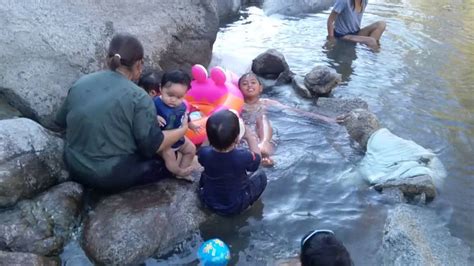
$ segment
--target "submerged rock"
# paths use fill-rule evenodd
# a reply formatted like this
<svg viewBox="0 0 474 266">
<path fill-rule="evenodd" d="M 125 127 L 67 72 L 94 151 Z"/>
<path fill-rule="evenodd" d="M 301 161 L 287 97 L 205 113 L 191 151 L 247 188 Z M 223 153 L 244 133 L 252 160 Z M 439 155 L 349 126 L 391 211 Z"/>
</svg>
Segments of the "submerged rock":
<svg viewBox="0 0 474 266">
<path fill-rule="evenodd" d="M 53 120 L 55 114 L 71 85 L 82 75 L 104 68 L 107 45 L 116 32 L 126 32 L 136 35 L 144 46 L 146 64 L 156 67 L 160 65 L 163 69 L 188 68 L 197 63 L 208 65 L 212 55 L 212 49 L 219 27 L 215 0 L 175 1 L 162 1 L 156 0 L 135 2 L 125 1 L 103 0 L 105 1 L 38 1 L 33 4 L 23 1 L 16 1 L 0 6 L 1 25 L 0 30 L 0 59 L 0 92 L 12 106 L 18 109 L 23 115 L 39 122 L 43 125 L 51 128 L 55 127 Z"/>
<path fill-rule="evenodd" d="M 385 224 L 383 242 L 381 250 L 384 265 L 468 265 L 469 249 L 461 240 L 452 236 L 445 224 L 441 222 L 434 210 L 411 205 L 401 204 L 394 209 L 390 211 Z"/>
<path fill-rule="evenodd" d="M 354 110 L 359 109 L 367 110 L 368 106 L 367 102 L 359 98 L 346 99 L 336 98 L 328 98 L 322 97 L 317 99 L 315 109 L 319 113 L 324 114 L 328 116 L 334 117 L 346 114 Z"/>
<path fill-rule="evenodd" d="M 24 200 L 20 202 L 12 209 L 0 212 L 0 249 L 18 252 L 27 252 L 42 255 L 57 255 L 69 237 L 70 232 L 75 228 L 79 220 L 82 203 L 83 189 L 81 185 L 73 182 L 66 182 L 52 188 L 32 200 Z"/>
<path fill-rule="evenodd" d="M 0 207 L 9 206 L 24 198 L 29 198 L 59 182 L 67 179 L 68 175 L 62 157 L 63 146 L 64 144 L 63 140 L 30 119 L 22 118 L 15 119 L 0 120 L 0 145 L 1 149 L 0 156 Z"/>
<path fill-rule="evenodd" d="M 0 251 L 0 265 L 17 265 L 40 266 L 60 266 L 59 258 L 51 258 L 29 253 L 12 252 Z"/>
<path fill-rule="evenodd" d="M 265 52 L 257 56 L 252 62 L 252 72 L 266 79 L 270 79 L 277 80 L 276 85 L 281 85 L 286 83 L 290 83 L 294 73 L 291 72 L 283 54 L 278 51 L 274 49 L 270 49 Z"/>
<path fill-rule="evenodd" d="M 199 225 L 206 220 L 206 215 L 198 207 L 199 201 L 195 192 L 196 184 L 191 184 L 176 180 L 168 179 L 157 183 L 131 189 L 125 192 L 104 198 L 89 215 L 84 225 L 83 244 L 84 249 L 91 259 L 100 264 L 136 264 L 142 262 L 151 256 L 168 252 L 177 244 L 189 237 L 191 232 L 197 230 Z"/>
<path fill-rule="evenodd" d="M 304 77 L 299 75 L 295 75 L 293 78 L 292 82 L 292 86 L 294 90 L 295 90 L 297 94 L 305 98 L 313 98 L 313 96 L 309 89 L 305 86 L 304 81 Z"/>
</svg>

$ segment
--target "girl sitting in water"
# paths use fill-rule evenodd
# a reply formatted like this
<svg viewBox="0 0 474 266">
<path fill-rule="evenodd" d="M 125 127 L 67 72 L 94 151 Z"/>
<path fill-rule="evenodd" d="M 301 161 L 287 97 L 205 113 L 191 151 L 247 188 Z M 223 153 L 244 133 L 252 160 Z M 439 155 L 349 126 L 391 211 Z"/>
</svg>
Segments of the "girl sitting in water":
<svg viewBox="0 0 474 266">
<path fill-rule="evenodd" d="M 287 106 L 275 100 L 260 98 L 263 88 L 262 84 L 254 73 L 245 73 L 238 81 L 239 88 L 244 97 L 244 104 L 242 113 L 242 117 L 247 127 L 257 134 L 258 140 L 258 147 L 262 155 L 262 165 L 267 166 L 272 166 L 274 163 L 270 156 L 273 154 L 274 146 L 272 143 L 273 130 L 270 122 L 266 114 L 266 107 L 270 106 L 274 106 L 302 114 L 308 117 L 313 118 L 331 123 L 336 123 L 335 119 L 321 115 L 304 111 Z"/>
</svg>

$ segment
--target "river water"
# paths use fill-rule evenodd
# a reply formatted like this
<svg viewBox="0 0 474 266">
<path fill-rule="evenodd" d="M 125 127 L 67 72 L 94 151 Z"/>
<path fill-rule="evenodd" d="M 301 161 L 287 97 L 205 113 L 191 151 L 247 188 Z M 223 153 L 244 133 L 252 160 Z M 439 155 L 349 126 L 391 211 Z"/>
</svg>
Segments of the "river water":
<svg viewBox="0 0 474 266">
<path fill-rule="evenodd" d="M 452 233 L 471 248 L 471 260 L 473 264 L 474 236 L 473 220 L 474 214 L 474 163 L 474 97 L 471 92 L 474 81 L 474 1 L 388 0 L 373 0 L 368 4 L 362 25 L 381 20 L 387 21 L 387 30 L 381 40 L 381 50 L 375 53 L 363 46 L 340 43 L 332 48 L 325 48 L 326 22 L 329 10 L 300 17 L 287 17 L 279 15 L 266 16 L 261 9 L 254 7 L 244 10 L 239 20 L 222 28 L 214 45 L 214 62 L 241 73 L 248 69 L 252 59 L 269 48 L 275 48 L 284 54 L 293 72 L 304 75 L 317 65 L 325 65 L 333 68 L 342 75 L 346 84 L 335 89 L 334 96 L 345 98 L 358 97 L 368 102 L 370 108 L 379 118 L 382 125 L 401 137 L 412 140 L 436 153 L 446 168 L 447 176 L 437 198 L 425 208 L 433 208 Z M 240 265 L 259 264 L 297 255 L 301 238 L 307 231 L 317 228 L 328 228 L 334 230 L 348 248 L 356 265 L 372 265 L 381 262 L 376 253 L 380 245 L 387 211 L 394 206 L 362 182 L 339 183 L 338 178 L 357 164 L 363 155 L 341 127 L 328 125 L 286 112 L 270 109 L 270 118 L 275 129 L 278 146 L 275 156 L 276 167 L 267 170 L 269 183 L 261 200 L 243 215 L 232 218 L 222 218 L 202 227 L 199 233 L 169 256 L 158 260 L 149 260 L 147 264 L 196 264 L 195 251 L 200 240 L 218 236 L 229 244 L 232 251 L 232 262 Z M 266 96 L 274 98 L 296 107 L 311 110 L 313 102 L 298 98 L 290 87 L 283 86 L 265 92 Z"/>
</svg>

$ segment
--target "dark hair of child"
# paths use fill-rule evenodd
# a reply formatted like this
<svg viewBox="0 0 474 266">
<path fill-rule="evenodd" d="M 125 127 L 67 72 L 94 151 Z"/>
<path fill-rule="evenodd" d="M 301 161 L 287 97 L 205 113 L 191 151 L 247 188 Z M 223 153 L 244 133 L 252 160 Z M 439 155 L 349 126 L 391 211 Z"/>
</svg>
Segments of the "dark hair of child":
<svg viewBox="0 0 474 266">
<path fill-rule="evenodd" d="M 256 74 L 252 72 L 248 72 L 244 74 L 239 78 L 238 83 L 239 87 L 240 87 L 242 80 L 250 76 L 254 76 L 258 82 L 260 86 L 261 84 L 262 86 L 262 83 Z"/>
<path fill-rule="evenodd" d="M 152 70 L 143 74 L 140 79 L 138 83 L 139 86 L 142 87 L 148 94 L 151 90 L 155 90 L 158 93 L 160 88 L 163 72 L 154 70 Z"/>
<path fill-rule="evenodd" d="M 109 46 L 107 59 L 107 63 L 110 69 L 114 71 L 122 65 L 128 67 L 129 69 L 138 61 L 143 59 L 144 55 L 144 50 L 142 45 L 138 39 L 135 36 L 125 33 L 114 35 L 111 41 Z"/>
<path fill-rule="evenodd" d="M 300 260 L 302 266 L 349 266 L 353 265 L 351 258 L 349 253 L 341 241 L 338 240 L 333 233 L 325 232 L 320 232 L 315 234 L 308 239 L 304 242 L 301 248 Z M 308 233 L 303 239 L 308 238 L 306 237 L 312 233 Z"/>
<path fill-rule="evenodd" d="M 222 151 L 228 149 L 236 140 L 239 134 L 240 129 L 238 117 L 232 112 L 228 110 L 222 110 L 215 113 L 208 118 L 206 125 L 206 129 L 210 145 L 216 149 Z"/>
<path fill-rule="evenodd" d="M 171 86 L 173 84 L 180 84 L 185 85 L 188 89 L 189 90 L 191 86 L 191 77 L 185 72 L 181 70 L 171 70 L 173 71 L 168 71 L 163 74 L 161 81 L 161 88 L 167 88 Z"/>
</svg>

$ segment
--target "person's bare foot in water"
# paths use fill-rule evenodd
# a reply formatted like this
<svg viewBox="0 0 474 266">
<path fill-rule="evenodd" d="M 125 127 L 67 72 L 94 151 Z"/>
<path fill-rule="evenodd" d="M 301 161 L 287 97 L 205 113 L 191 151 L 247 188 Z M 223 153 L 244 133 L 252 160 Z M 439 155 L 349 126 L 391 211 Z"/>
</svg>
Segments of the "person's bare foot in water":
<svg viewBox="0 0 474 266">
<path fill-rule="evenodd" d="M 261 162 L 262 166 L 266 167 L 270 167 L 274 166 L 274 162 L 273 159 L 269 158 L 271 157 L 266 156 L 264 158 L 263 156 Z"/>
</svg>

